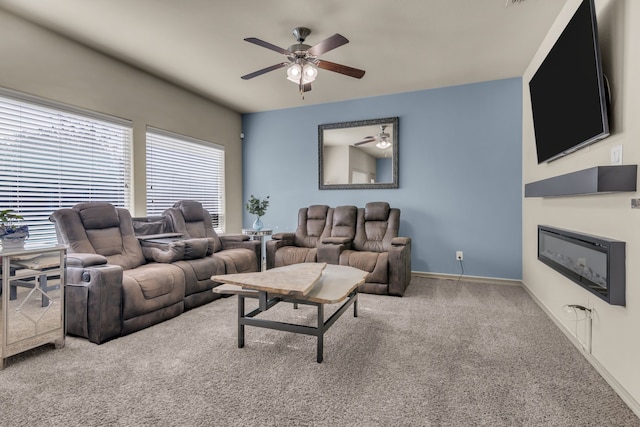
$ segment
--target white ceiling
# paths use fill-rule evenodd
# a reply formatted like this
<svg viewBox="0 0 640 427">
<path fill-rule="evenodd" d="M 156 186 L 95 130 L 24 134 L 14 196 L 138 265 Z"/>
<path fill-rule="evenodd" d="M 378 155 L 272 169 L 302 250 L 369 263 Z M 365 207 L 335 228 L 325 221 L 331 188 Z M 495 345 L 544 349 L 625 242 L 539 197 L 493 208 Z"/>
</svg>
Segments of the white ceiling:
<svg viewBox="0 0 640 427">
<path fill-rule="evenodd" d="M 85 0 L 0 0 L 0 8 L 37 23 L 193 91 L 242 113 L 271 110 L 521 76 L 557 16 L 567 0 L 526 0 L 512 5 L 511 0 Z M 296 26 L 305 26 L 313 30 L 305 44 L 313 45 L 336 33 L 343 34 L 351 42 L 321 56 L 322 59 L 366 70 L 366 75 L 360 80 L 321 69 L 312 89 L 302 101 L 296 85 L 286 80 L 283 68 L 246 81 L 240 76 L 283 61 L 285 57 L 275 52 L 244 41 L 245 37 L 256 37 L 285 49 L 296 42 L 290 31 Z"/>
</svg>

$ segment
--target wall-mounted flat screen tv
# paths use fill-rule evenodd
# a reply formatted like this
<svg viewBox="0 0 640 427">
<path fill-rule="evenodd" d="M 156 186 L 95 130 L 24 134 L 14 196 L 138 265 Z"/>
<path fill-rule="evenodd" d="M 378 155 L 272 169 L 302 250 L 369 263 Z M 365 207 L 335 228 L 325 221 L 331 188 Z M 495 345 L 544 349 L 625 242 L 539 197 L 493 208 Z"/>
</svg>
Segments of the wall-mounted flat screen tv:
<svg viewBox="0 0 640 427">
<path fill-rule="evenodd" d="M 538 163 L 549 162 L 604 138 L 609 135 L 609 128 L 607 108 L 607 96 L 598 43 L 598 35 L 594 0 L 583 0 L 573 16 L 532 78 L 529 83 Z"/>
</svg>

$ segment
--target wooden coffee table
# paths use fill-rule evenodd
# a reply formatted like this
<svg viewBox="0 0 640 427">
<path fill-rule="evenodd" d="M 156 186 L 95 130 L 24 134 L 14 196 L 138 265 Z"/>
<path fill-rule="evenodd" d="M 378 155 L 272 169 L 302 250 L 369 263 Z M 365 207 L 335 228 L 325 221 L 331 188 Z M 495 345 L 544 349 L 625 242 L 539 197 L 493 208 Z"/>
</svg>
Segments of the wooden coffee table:
<svg viewBox="0 0 640 427">
<path fill-rule="evenodd" d="M 367 272 L 346 266 L 330 265 L 323 263 L 303 263 L 273 269 L 257 273 L 243 273 L 212 276 L 212 280 L 225 284 L 215 287 L 212 292 L 223 294 L 236 294 L 238 298 L 238 348 L 244 347 L 245 325 L 317 336 L 317 363 L 323 362 L 323 342 L 324 334 L 352 303 L 354 307 L 354 317 L 357 317 L 357 287 L 364 282 Z M 270 309 L 280 302 L 292 302 L 295 309 L 298 304 L 317 306 L 317 327 L 315 327 L 255 318 L 257 315 Z M 324 305 L 338 303 L 347 299 L 325 322 L 324 317 Z M 245 314 L 245 298 L 258 298 L 258 308 Z"/>
</svg>

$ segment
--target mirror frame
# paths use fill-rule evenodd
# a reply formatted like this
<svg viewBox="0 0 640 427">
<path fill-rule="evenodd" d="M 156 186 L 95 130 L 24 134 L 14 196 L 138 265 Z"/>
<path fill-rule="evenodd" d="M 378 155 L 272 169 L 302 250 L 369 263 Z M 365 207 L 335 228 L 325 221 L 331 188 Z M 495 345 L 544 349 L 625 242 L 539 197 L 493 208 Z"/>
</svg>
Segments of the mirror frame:
<svg viewBox="0 0 640 427">
<path fill-rule="evenodd" d="M 398 140 L 399 117 L 385 118 L 335 123 L 323 124 L 318 125 L 318 181 L 320 190 L 349 189 L 388 189 L 399 188 L 398 179 L 399 171 L 398 152 L 399 138 Z M 324 184 L 323 168 L 324 162 L 323 156 L 324 138 L 324 131 L 329 130 L 367 126 L 383 124 L 389 124 L 393 126 L 392 137 L 392 182 L 378 183 L 348 184 Z"/>
</svg>

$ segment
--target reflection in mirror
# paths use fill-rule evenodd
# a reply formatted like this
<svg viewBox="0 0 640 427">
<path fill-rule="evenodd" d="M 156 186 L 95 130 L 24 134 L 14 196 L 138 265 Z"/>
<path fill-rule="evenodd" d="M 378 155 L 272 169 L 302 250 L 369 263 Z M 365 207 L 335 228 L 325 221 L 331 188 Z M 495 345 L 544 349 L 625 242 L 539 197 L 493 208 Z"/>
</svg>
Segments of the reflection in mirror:
<svg viewBox="0 0 640 427">
<path fill-rule="evenodd" d="M 356 189 L 379 188 L 398 188 L 398 117 L 327 124 L 318 125 L 319 189 Z"/>
</svg>

